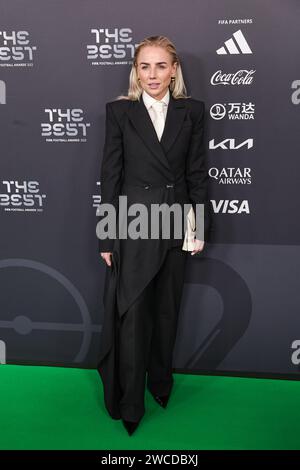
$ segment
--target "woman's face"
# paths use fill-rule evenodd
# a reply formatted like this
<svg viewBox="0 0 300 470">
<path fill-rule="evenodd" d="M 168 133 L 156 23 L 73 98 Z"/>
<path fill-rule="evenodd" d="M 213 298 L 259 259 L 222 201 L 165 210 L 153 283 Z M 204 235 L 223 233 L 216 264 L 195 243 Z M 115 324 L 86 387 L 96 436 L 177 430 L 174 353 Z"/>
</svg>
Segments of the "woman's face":
<svg viewBox="0 0 300 470">
<path fill-rule="evenodd" d="M 171 64 L 171 56 L 164 48 L 157 46 L 144 46 L 139 53 L 137 59 L 137 75 L 140 80 L 141 87 L 150 95 L 158 100 L 160 100 L 166 93 L 172 77 L 175 77 L 177 63 Z"/>
</svg>

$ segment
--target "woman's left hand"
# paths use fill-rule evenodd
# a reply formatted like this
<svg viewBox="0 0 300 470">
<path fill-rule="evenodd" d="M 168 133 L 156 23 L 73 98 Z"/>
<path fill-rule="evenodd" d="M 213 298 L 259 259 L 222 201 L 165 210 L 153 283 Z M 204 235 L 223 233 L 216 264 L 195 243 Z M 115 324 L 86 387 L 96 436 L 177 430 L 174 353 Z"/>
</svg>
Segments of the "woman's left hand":
<svg viewBox="0 0 300 470">
<path fill-rule="evenodd" d="M 191 255 L 193 255 L 197 253 L 202 251 L 204 247 L 204 241 L 196 239 L 194 241 L 194 249 L 191 253 Z"/>
</svg>

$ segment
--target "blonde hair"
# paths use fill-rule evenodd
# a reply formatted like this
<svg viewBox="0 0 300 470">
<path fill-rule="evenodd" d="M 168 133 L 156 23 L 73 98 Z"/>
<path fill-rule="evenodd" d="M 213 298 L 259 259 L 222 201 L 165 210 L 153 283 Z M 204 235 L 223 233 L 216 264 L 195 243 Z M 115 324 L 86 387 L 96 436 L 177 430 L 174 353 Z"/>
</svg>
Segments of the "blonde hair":
<svg viewBox="0 0 300 470">
<path fill-rule="evenodd" d="M 142 48 L 146 46 L 158 46 L 164 48 L 171 56 L 172 60 L 172 64 L 177 63 L 175 79 L 171 80 L 169 87 L 170 92 L 175 99 L 184 98 L 191 98 L 187 94 L 186 88 L 184 82 L 180 61 L 173 43 L 165 36 L 151 36 L 146 38 L 139 43 L 135 50 L 132 66 L 129 77 L 129 86 L 127 95 L 120 95 L 115 99 L 126 99 L 135 101 L 140 99 L 143 89 L 140 85 L 137 75 L 137 57 Z"/>
</svg>

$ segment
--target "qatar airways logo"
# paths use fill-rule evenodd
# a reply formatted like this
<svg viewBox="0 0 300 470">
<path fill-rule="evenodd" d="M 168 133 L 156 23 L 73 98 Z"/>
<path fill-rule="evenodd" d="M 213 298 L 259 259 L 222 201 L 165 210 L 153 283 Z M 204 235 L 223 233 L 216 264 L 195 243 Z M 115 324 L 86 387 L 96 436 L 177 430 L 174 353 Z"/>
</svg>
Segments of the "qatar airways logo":
<svg viewBox="0 0 300 470">
<path fill-rule="evenodd" d="M 242 69 L 234 73 L 224 73 L 220 70 L 216 71 L 212 76 L 210 82 L 213 85 L 251 85 L 253 82 L 253 77 L 256 70 L 250 69 L 252 70 Z"/>
<path fill-rule="evenodd" d="M 37 47 L 31 44 L 30 40 L 30 36 L 29 32 L 24 30 L 18 31 L 13 30 L 11 31 L 0 31 L 0 67 L 29 67 L 33 66 L 34 55 Z"/>
<path fill-rule="evenodd" d="M 104 65 L 124 65 L 131 64 L 137 44 L 133 43 L 133 33 L 131 28 L 114 28 L 112 29 L 103 27 L 101 28 L 93 28 L 90 30 L 91 38 L 91 43 L 87 45 L 87 58 L 93 66 Z"/>
<path fill-rule="evenodd" d="M 219 184 L 232 185 L 248 185 L 252 183 L 251 174 L 251 168 L 247 167 L 242 168 L 236 167 L 229 167 L 218 169 L 220 168 L 212 167 L 208 170 L 208 175 Z"/>
</svg>

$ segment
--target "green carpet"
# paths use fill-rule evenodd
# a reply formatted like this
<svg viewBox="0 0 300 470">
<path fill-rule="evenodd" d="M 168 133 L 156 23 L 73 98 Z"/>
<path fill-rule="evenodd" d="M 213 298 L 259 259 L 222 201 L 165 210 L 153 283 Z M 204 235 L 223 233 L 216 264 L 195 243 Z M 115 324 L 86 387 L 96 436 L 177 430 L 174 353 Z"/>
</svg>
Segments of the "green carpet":
<svg viewBox="0 0 300 470">
<path fill-rule="evenodd" d="M 146 412 L 137 430 L 132 436 L 128 435 L 120 420 L 112 420 L 104 408 L 102 384 L 99 374 L 96 370 L 73 368 L 38 366 L 0 365 L 1 440 L 0 449 L 4 450 L 39 449 L 171 449 L 185 450 L 190 449 L 243 449 L 300 449 L 300 414 L 299 407 L 300 383 L 296 381 L 229 377 L 174 374 L 174 389 L 167 408 L 163 410 L 146 390 Z"/>
</svg>

